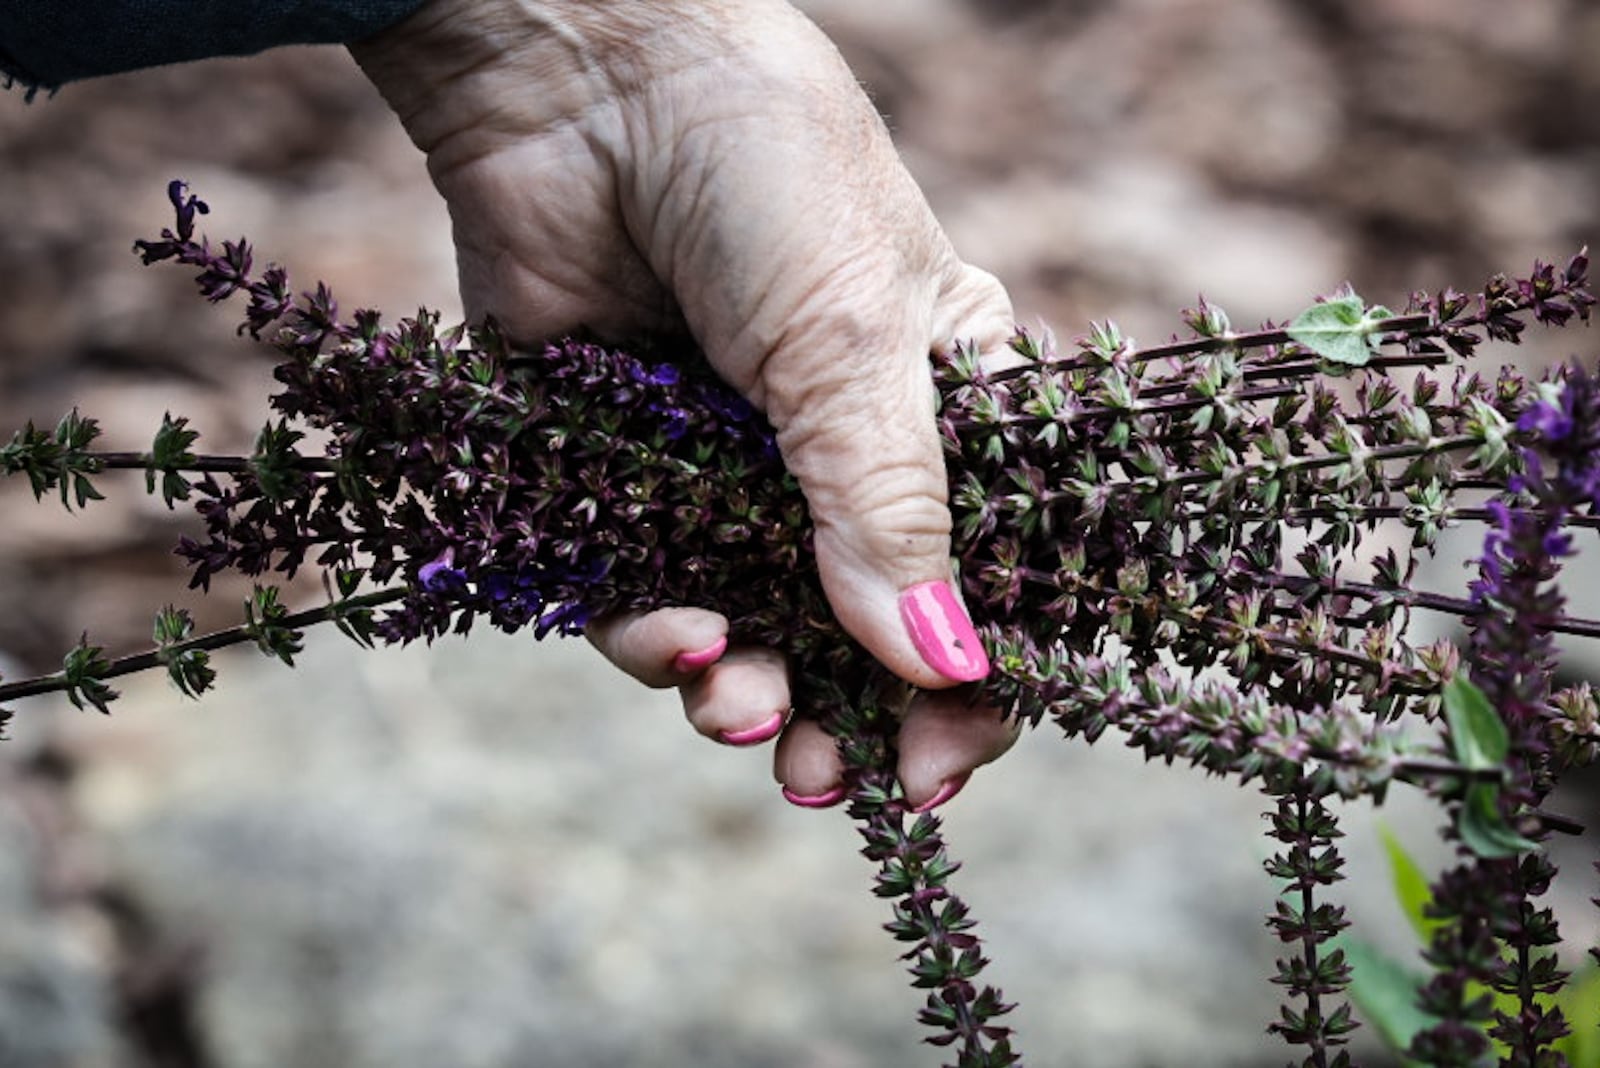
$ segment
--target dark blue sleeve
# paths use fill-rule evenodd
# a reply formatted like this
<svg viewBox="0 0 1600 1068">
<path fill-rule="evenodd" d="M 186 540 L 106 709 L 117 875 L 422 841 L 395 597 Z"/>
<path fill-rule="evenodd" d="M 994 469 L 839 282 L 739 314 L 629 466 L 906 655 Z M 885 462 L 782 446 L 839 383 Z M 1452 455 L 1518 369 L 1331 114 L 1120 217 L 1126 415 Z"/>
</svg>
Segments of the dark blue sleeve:
<svg viewBox="0 0 1600 1068">
<path fill-rule="evenodd" d="M 421 5 L 424 0 L 3 0 L 0 4 L 0 74 L 31 89 L 53 89 L 69 81 L 157 65 L 224 55 L 244 55 L 287 44 L 346 43 L 362 39 L 399 21 Z"/>
</svg>

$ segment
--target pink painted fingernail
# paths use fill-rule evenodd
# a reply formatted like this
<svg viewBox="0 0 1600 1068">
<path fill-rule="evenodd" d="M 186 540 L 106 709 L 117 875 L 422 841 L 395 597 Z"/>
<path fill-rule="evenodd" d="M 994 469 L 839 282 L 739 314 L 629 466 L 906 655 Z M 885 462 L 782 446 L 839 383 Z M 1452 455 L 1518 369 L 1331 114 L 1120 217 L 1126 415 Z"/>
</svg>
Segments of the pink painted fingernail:
<svg viewBox="0 0 1600 1068">
<path fill-rule="evenodd" d="M 917 650 L 929 667 L 951 680 L 965 682 L 981 679 L 988 674 L 990 666 L 985 650 L 949 583 L 935 580 L 910 587 L 900 595 L 899 604 L 902 620 Z"/>
<path fill-rule="evenodd" d="M 721 636 L 712 645 L 694 652 L 683 652 L 678 654 L 673 661 L 673 667 L 676 672 L 683 674 L 691 674 L 708 666 L 720 658 L 727 649 L 727 636 Z"/>
<path fill-rule="evenodd" d="M 922 814 L 930 811 L 947 802 L 958 793 L 966 784 L 971 775 L 968 771 L 945 781 L 933 797 L 921 805 L 911 810 L 915 814 Z"/>
<path fill-rule="evenodd" d="M 740 731 L 720 731 L 719 736 L 724 743 L 733 746 L 750 746 L 764 742 L 777 735 L 783 727 L 787 717 L 785 712 L 781 711 L 774 714 L 770 720 L 756 727 Z"/>
<path fill-rule="evenodd" d="M 840 786 L 821 794 L 815 795 L 802 795 L 795 792 L 786 787 L 782 787 L 782 793 L 785 799 L 796 806 L 816 809 L 832 807 L 842 801 L 848 795 L 845 786 Z"/>
</svg>

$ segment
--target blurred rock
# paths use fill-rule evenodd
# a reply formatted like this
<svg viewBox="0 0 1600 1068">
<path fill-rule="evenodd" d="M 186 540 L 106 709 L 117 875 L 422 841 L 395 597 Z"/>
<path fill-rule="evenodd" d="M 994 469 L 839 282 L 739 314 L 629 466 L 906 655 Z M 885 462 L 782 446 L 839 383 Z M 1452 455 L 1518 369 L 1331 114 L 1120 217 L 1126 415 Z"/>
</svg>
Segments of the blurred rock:
<svg viewBox="0 0 1600 1068">
<path fill-rule="evenodd" d="M 424 650 L 362 652 L 330 632 L 316 636 L 293 673 L 250 656 L 224 659 L 222 689 L 197 707 L 154 680 L 135 680 L 113 719 L 60 715 L 61 742 L 84 761 L 73 792 L 84 823 L 103 847 L 108 877 L 142 913 L 181 922 L 195 937 L 203 978 L 194 1015 L 212 1062 L 223 1066 L 626 1065 L 912 1065 L 924 1063 L 906 991 L 852 832 L 839 814 L 802 813 L 775 802 L 766 753 L 711 748 L 682 723 L 674 700 L 597 669 L 597 656 L 579 642 L 544 645 L 489 634 Z M 948 832 L 967 869 L 957 881 L 989 936 L 995 980 L 1022 1003 L 1015 1020 L 1027 1048 L 1047 1060 L 1068 1049 L 1083 1066 L 1272 1064 L 1282 1053 L 1261 1031 L 1276 1009 L 1266 977 L 1278 948 L 1262 923 L 1275 891 L 1260 869 L 1259 794 L 1143 763 L 1110 741 L 1094 751 L 1041 730 L 971 784 L 947 815 Z M 1368 810 L 1346 817 L 1353 879 L 1338 890 L 1372 938 L 1403 946 L 1409 936 L 1389 894 Z M 1429 864 L 1438 861 L 1430 806 L 1402 790 L 1384 813 Z"/>
<path fill-rule="evenodd" d="M 0 1068 L 111 1068 L 118 1063 L 119 1043 L 115 1033 L 117 1007 L 99 926 L 93 916 L 81 909 L 60 907 L 70 895 L 61 881 L 61 839 L 52 817 L 60 812 L 47 787 L 9 761 L 0 765 Z"/>
</svg>

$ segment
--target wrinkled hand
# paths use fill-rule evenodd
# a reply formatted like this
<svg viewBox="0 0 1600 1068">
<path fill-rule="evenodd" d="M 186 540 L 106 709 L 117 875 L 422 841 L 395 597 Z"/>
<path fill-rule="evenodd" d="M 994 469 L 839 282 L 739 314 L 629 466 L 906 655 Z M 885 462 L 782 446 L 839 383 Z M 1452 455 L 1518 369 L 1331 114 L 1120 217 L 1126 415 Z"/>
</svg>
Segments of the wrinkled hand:
<svg viewBox="0 0 1600 1068">
<path fill-rule="evenodd" d="M 585 327 L 610 340 L 687 330 L 721 376 L 766 413 L 810 506 L 823 587 L 841 623 L 884 665 L 921 689 L 901 724 L 899 777 L 911 805 L 926 808 L 950 797 L 972 769 L 1007 749 L 1016 735 L 992 711 L 939 691 L 984 676 L 989 666 L 951 584 L 945 474 L 935 427 L 928 355 L 970 338 L 986 353 L 1001 351 L 1014 323 L 1008 298 L 994 278 L 959 261 L 842 58 L 815 26 L 781 0 L 432 0 L 406 22 L 350 49 L 423 151 L 452 218 L 464 301 L 470 319 L 493 313 L 512 338 L 531 342 Z M 647 685 L 679 687 L 690 722 L 703 734 L 733 745 L 755 744 L 779 734 L 774 773 L 792 802 L 821 806 L 841 799 L 841 763 L 832 740 L 812 721 L 789 722 L 788 666 L 772 649 L 726 647 L 727 620 L 712 611 L 678 608 L 605 620 L 590 631 L 605 656 Z"/>
</svg>

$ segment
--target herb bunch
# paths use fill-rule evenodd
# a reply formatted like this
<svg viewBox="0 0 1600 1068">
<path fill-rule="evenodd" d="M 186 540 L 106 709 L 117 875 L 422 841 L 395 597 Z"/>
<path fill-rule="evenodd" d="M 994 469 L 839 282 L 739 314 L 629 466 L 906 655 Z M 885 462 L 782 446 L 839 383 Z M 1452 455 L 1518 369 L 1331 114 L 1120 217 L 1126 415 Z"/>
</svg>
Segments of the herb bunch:
<svg viewBox="0 0 1600 1068">
<path fill-rule="evenodd" d="M 1430 952 L 1441 986 L 1430 1005 L 1448 1031 L 1483 1015 L 1449 992 L 1472 978 L 1525 992 L 1525 1013 L 1496 1034 L 1536 1063 L 1559 1025 L 1537 1017 L 1537 997 L 1560 979 L 1547 954 L 1554 922 L 1528 905 L 1553 874 L 1532 849 L 1547 829 L 1538 803 L 1558 775 L 1600 750 L 1595 698 L 1583 686 L 1551 693 L 1551 634 L 1600 635 L 1600 624 L 1568 616 L 1550 581 L 1576 530 L 1595 526 L 1600 384 L 1577 363 L 1543 377 L 1474 374 L 1465 363 L 1485 341 L 1518 342 L 1529 320 L 1558 327 L 1590 317 L 1585 254 L 1560 268 L 1538 263 L 1527 279 L 1492 278 L 1480 293 L 1415 294 L 1399 315 L 1342 290 L 1286 324 L 1236 332 L 1221 308 L 1203 302 L 1183 315 L 1189 336 L 1145 349 L 1105 322 L 1063 352 L 1049 334 L 1017 333 L 1015 365 L 995 370 L 968 347 L 935 361 L 961 584 L 995 668 L 981 696 L 1001 711 L 1093 742 L 1113 727 L 1148 757 L 1259 783 L 1273 801 L 1271 874 L 1289 887 L 1269 923 L 1295 951 L 1276 975 L 1293 1000 L 1273 1027 L 1315 1066 L 1349 1063 L 1340 1046 L 1354 1023 L 1338 996 L 1350 977 L 1341 951 L 1324 948 L 1346 919 L 1316 894 L 1341 876 L 1329 796 L 1381 798 L 1394 780 L 1422 783 L 1441 797 L 1472 871 L 1455 880 L 1501 911 L 1485 919 L 1467 902 Z M 168 416 L 147 454 L 95 452 L 96 423 L 74 413 L 52 432 L 28 427 L 0 449 L 0 468 L 80 509 L 99 496 L 93 478 L 109 468 L 140 468 L 169 506 L 192 501 L 205 532 L 178 545 L 198 588 L 226 570 L 257 577 L 320 568 L 330 604 L 291 616 L 272 585 L 259 586 L 242 627 L 198 637 L 181 608 L 162 609 L 154 652 L 112 661 L 85 639 L 52 677 L 0 685 L 0 700 L 51 690 L 104 710 L 115 696 L 106 679 L 160 665 L 189 696 L 213 684 L 208 651 L 246 639 L 291 664 L 304 626 L 329 619 L 359 642 L 407 642 L 469 631 L 480 619 L 507 632 L 576 633 L 593 615 L 673 604 L 711 607 L 729 617 L 731 637 L 784 649 L 794 666 L 796 712 L 817 717 L 837 736 L 850 773 L 851 803 L 917 986 L 929 991 L 921 1018 L 964 1067 L 1016 1063 L 1000 992 L 977 981 L 986 964 L 966 906 L 947 887 L 954 863 L 933 816 L 910 817 L 894 783 L 894 712 L 907 696 L 832 620 L 813 564 L 806 507 L 764 420 L 684 351 L 656 341 L 625 353 L 578 337 L 519 352 L 493 326 L 447 329 L 428 311 L 389 327 L 370 309 L 343 318 L 325 285 L 297 296 L 277 265 L 255 273 L 250 246 L 195 236 L 204 204 L 173 182 L 174 227 L 137 246 L 145 261 L 191 265 L 208 300 L 245 297 L 244 330 L 278 350 L 276 412 L 248 458 L 199 455 L 186 420 Z M 1415 590 L 1418 563 L 1446 529 L 1468 522 L 1487 527 L 1481 577 L 1463 597 Z M 1470 679 L 1453 644 L 1413 645 L 1407 625 L 1418 610 L 1468 620 Z M 1440 1032 L 1440 1045 L 1411 1051 L 1429 1063 L 1468 1064 L 1476 1054 Z M 321 456 L 302 453 L 303 427 L 326 432 Z"/>
</svg>

